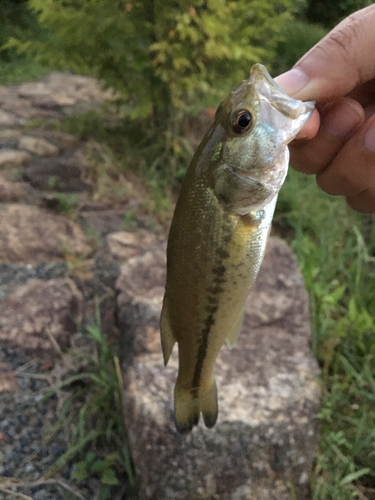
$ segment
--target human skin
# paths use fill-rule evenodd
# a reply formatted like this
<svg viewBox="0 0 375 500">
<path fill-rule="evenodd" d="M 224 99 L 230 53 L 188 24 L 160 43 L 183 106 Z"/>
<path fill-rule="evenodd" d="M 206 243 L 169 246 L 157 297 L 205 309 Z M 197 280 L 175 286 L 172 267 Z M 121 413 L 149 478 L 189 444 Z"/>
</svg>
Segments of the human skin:
<svg viewBox="0 0 375 500">
<path fill-rule="evenodd" d="M 316 110 L 290 146 L 291 158 L 290 163 L 293 168 L 306 174 L 315 175 L 318 186 L 328 194 L 345 196 L 349 205 L 355 210 L 365 213 L 375 213 L 375 4 L 353 14 L 340 23 L 325 37 L 299 60 L 293 68 L 275 79 L 292 97 L 303 100 L 316 100 Z"/>
</svg>

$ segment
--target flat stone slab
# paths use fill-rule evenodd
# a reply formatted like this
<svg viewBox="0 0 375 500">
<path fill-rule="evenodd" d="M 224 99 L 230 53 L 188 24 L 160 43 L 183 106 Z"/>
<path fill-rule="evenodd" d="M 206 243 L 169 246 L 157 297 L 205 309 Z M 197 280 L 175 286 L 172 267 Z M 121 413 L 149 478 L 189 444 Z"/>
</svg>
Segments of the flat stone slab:
<svg viewBox="0 0 375 500">
<path fill-rule="evenodd" d="M 0 127 L 17 127 L 25 125 L 29 120 L 40 119 L 58 118 L 63 114 L 71 115 L 97 109 L 105 99 L 114 99 L 115 93 L 111 90 L 103 90 L 100 83 L 93 78 L 65 73 L 54 72 L 35 82 L 13 85 L 9 87 L 0 86 Z"/>
<path fill-rule="evenodd" d="M 107 243 L 110 254 L 118 261 L 124 261 L 140 253 L 150 247 L 155 246 L 158 242 L 158 238 L 154 233 L 150 233 L 149 231 L 138 230 L 133 232 L 127 231 L 122 231 L 111 233 L 107 236 Z"/>
<path fill-rule="evenodd" d="M 320 404 L 320 394 L 317 378 L 319 370 L 310 350 L 310 331 L 308 296 L 296 261 L 289 248 L 283 241 L 271 237 L 257 281 L 249 296 L 242 330 L 233 350 L 223 347 L 215 368 L 219 399 L 219 417 L 216 426 L 211 430 L 205 428 L 202 423 L 189 434 L 180 436 L 175 429 L 172 413 L 172 394 L 177 372 L 177 353 L 175 349 L 166 369 L 163 364 L 158 328 L 165 276 L 165 247 L 159 245 L 140 255 L 131 258 L 121 267 L 121 274 L 117 283 L 118 305 L 117 317 L 124 345 L 123 358 L 126 420 L 133 457 L 140 480 L 140 498 L 154 500 L 163 498 L 187 500 L 219 499 L 224 500 L 291 500 L 290 483 L 295 490 L 298 500 L 308 500 L 308 480 L 317 446 L 317 414 Z"/>
<path fill-rule="evenodd" d="M 17 349 L 30 354 L 43 355 L 47 354 L 57 356 L 60 348 L 68 346 L 72 336 L 77 330 L 77 326 L 82 310 L 83 298 L 74 281 L 69 278 L 61 278 L 47 281 L 35 280 L 23 286 L 18 287 L 15 291 L 4 298 L 0 303 L 0 339 L 1 345 Z"/>
<path fill-rule="evenodd" d="M 42 138 L 35 137 L 29 136 L 24 136 L 19 139 L 18 146 L 21 150 L 25 150 L 31 153 L 41 156 L 57 156 L 59 153 L 59 148 Z"/>
<path fill-rule="evenodd" d="M 45 191 L 68 192 L 68 193 L 77 192 L 81 192 L 89 190 L 90 186 L 82 180 L 83 170 L 77 161 L 68 160 L 61 158 L 42 158 L 32 161 L 28 167 L 23 171 L 23 179 L 28 182 L 35 188 Z"/>
<path fill-rule="evenodd" d="M 11 182 L 6 179 L 0 175 L 0 202 L 7 202 L 18 201 L 26 198 L 26 193 L 21 183 L 19 182 Z"/>
<path fill-rule="evenodd" d="M 85 235 L 78 225 L 63 216 L 52 214 L 35 206 L 12 204 L 3 204 L 0 208 L 0 264 L 4 262 L 38 264 L 51 261 L 62 262 L 66 255 L 85 255 L 92 251 Z"/>
<path fill-rule="evenodd" d="M 29 152 L 10 149 L 0 149 L 0 168 L 13 167 L 19 167 L 27 164 L 31 159 Z"/>
</svg>

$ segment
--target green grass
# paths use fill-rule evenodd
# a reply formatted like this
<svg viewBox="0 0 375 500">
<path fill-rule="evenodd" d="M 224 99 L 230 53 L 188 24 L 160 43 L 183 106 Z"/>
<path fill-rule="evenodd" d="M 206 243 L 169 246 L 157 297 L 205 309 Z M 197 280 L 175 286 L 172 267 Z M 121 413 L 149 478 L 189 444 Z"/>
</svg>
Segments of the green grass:
<svg viewBox="0 0 375 500">
<path fill-rule="evenodd" d="M 319 416 L 321 428 L 319 453 L 317 457 L 312 483 L 311 500 L 320 500 L 375 499 L 375 289 L 375 243 L 373 218 L 356 213 L 347 207 L 344 200 L 327 196 L 317 188 L 313 179 L 291 171 L 285 186 L 281 191 L 275 219 L 276 228 L 286 234 L 297 256 L 310 296 L 313 331 L 312 345 L 322 369 L 322 406 Z"/>
<path fill-rule="evenodd" d="M 53 475 L 68 463 L 74 464 L 75 470 L 73 477 L 80 482 L 92 476 L 100 482 L 97 500 L 108 500 L 112 498 L 124 498 L 128 494 L 136 499 L 137 491 L 136 478 L 129 448 L 122 395 L 123 385 L 119 362 L 100 331 L 100 326 L 88 327 L 88 336 L 95 344 L 95 354 L 91 356 L 85 355 L 77 351 L 70 354 L 76 373 L 72 373 L 45 395 L 45 399 L 58 394 L 64 394 L 58 422 L 49 433 L 48 439 L 52 440 L 56 432 L 63 428 L 70 428 L 70 442 L 66 451 L 51 467 L 46 476 Z"/>
</svg>

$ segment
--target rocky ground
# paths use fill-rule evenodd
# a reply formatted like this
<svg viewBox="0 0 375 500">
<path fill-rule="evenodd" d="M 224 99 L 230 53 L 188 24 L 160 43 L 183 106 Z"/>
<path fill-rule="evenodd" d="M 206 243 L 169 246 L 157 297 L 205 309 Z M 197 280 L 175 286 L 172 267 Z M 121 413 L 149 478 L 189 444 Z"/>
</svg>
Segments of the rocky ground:
<svg viewBox="0 0 375 500">
<path fill-rule="evenodd" d="M 115 203 L 99 199 L 87 162 L 88 156 L 97 153 L 95 144 L 84 144 L 71 135 L 45 126 L 48 122 L 57 122 L 98 108 L 104 100 L 113 98 L 111 92 L 104 92 L 94 79 L 55 72 L 38 82 L 0 88 L 0 500 L 18 498 L 38 500 L 98 499 L 99 484 L 95 478 L 78 481 L 74 478 L 75 466 L 69 464 L 52 474 L 50 467 L 67 449 L 71 429 L 63 426 L 48 440 L 66 397 L 60 393 L 44 400 L 43 395 L 74 368 L 65 353 L 69 349 L 90 352 L 91 346 L 84 334 L 87 325 L 93 322 L 98 304 L 102 314 L 102 330 L 117 343 L 120 338 L 127 421 L 131 446 L 140 480 L 140 499 L 180 498 L 184 500 L 205 499 L 292 499 L 291 482 L 299 500 L 307 499 L 307 486 L 317 442 L 316 414 L 319 407 L 318 369 L 309 349 L 310 332 L 307 295 L 294 258 L 283 242 L 273 239 L 256 290 L 251 299 L 256 308 L 249 311 L 239 343 L 232 353 L 224 352 L 219 361 L 220 418 L 214 432 L 199 427 L 187 440 L 177 437 L 170 414 L 170 398 L 176 371 L 175 356 L 167 370 L 162 367 L 158 325 L 165 275 L 165 230 L 155 230 L 157 223 L 144 216 L 131 220 L 132 231 L 124 231 L 124 225 L 137 203 L 131 181 L 122 176 L 123 197 Z M 153 225 L 153 232 L 144 229 Z"/>
<path fill-rule="evenodd" d="M 43 395 L 71 369 L 62 353 L 71 347 L 82 349 L 85 325 L 93 321 L 94 301 L 97 296 L 104 309 L 113 317 L 115 280 L 117 276 L 117 265 L 101 248 L 107 234 L 123 228 L 124 216 L 129 208 L 126 199 L 120 207 L 94 200 L 92 183 L 85 176 L 87 146 L 72 135 L 58 131 L 46 130 L 46 123 L 56 123 L 67 117 L 95 110 L 113 94 L 102 90 L 98 82 L 90 78 L 59 73 L 54 73 L 38 82 L 0 88 L 0 351 L 0 499 L 29 498 L 36 500 L 81 498 L 96 499 L 100 488 L 95 480 L 75 481 L 72 477 L 74 470 L 68 467 L 47 478 L 46 474 L 52 464 L 66 451 L 69 441 L 69 430 L 59 430 L 49 443 L 46 437 L 56 420 L 62 400 L 56 396 L 43 401 Z M 68 200 L 74 193 L 74 216 L 66 217 L 59 212 L 59 200 Z"/>
</svg>

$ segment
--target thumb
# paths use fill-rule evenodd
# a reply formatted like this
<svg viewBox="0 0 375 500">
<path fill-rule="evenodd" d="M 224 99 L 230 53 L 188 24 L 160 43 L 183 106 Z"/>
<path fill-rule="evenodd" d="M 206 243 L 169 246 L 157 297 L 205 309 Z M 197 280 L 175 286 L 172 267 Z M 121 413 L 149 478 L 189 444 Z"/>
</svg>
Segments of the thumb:
<svg viewBox="0 0 375 500">
<path fill-rule="evenodd" d="M 297 62 L 293 69 L 281 75 L 274 80 L 294 97 L 303 100 L 315 100 L 320 103 L 327 102 L 347 94 L 358 85 L 366 82 L 375 78 L 375 4 L 361 10 L 346 18 L 330 32 Z"/>
</svg>

